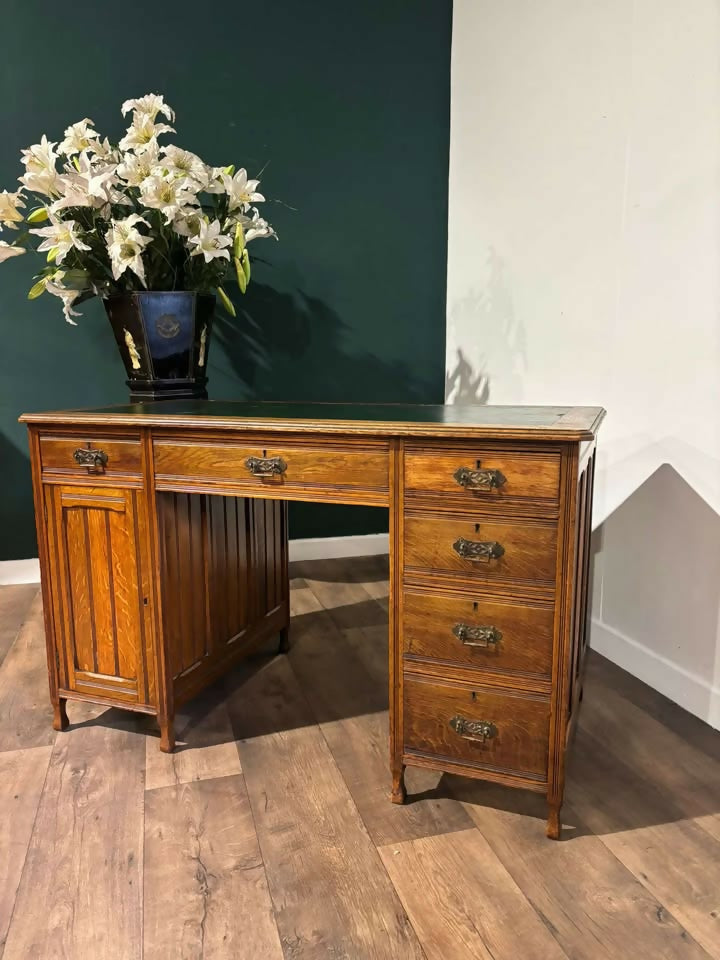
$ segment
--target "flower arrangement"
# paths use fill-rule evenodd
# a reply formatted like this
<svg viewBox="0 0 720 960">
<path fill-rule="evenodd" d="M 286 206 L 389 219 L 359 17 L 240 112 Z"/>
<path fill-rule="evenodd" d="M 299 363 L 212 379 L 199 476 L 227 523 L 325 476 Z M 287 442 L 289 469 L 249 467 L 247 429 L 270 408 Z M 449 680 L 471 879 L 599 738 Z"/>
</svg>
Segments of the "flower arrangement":
<svg viewBox="0 0 720 960">
<path fill-rule="evenodd" d="M 93 296 L 107 297 L 139 290 L 188 291 L 217 294 L 225 309 L 235 317 L 234 307 L 223 287 L 229 274 L 236 279 L 243 294 L 252 275 L 247 244 L 258 237 L 278 237 L 254 205 L 265 199 L 258 191 L 259 180 L 249 179 L 245 169 L 209 166 L 195 154 L 174 145 L 161 145 L 158 138 L 176 131 L 159 117 L 174 123 L 175 114 L 160 95 L 150 94 L 122 103 L 123 117 L 132 111 L 132 122 L 117 146 L 102 138 L 88 118 L 68 126 L 62 142 L 50 142 L 44 134 L 40 142 L 21 152 L 25 170 L 18 192 L 0 192 L 0 227 L 18 232 L 13 244 L 0 239 L 0 262 L 24 254 L 33 236 L 41 239 L 36 252 L 46 253 L 46 263 L 29 292 L 29 300 L 47 293 L 61 298 L 65 317 L 71 324 L 79 313 L 74 307 Z"/>
</svg>

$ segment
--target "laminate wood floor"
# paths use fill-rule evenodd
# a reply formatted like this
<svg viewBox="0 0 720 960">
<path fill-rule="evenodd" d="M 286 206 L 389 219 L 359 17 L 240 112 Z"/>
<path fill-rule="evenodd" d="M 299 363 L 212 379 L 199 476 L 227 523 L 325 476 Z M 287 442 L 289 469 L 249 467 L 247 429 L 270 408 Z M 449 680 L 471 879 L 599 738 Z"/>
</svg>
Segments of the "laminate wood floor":
<svg viewBox="0 0 720 960">
<path fill-rule="evenodd" d="M 545 801 L 535 795 L 420 770 L 408 770 L 409 804 L 390 805 L 387 760 L 387 558 L 361 558 L 292 565 L 292 649 L 286 657 L 261 652 L 198 699 L 178 719 L 178 750 L 170 756 L 158 752 L 158 733 L 149 717 L 69 702 L 70 731 L 54 734 L 48 705 L 41 600 L 36 586 L 0 587 L 0 955 L 3 960 L 266 960 L 362 960 L 366 958 L 456 960 L 697 960 L 720 957 L 720 735 L 596 654 L 591 657 L 568 783 L 563 842 L 544 839 Z"/>
</svg>

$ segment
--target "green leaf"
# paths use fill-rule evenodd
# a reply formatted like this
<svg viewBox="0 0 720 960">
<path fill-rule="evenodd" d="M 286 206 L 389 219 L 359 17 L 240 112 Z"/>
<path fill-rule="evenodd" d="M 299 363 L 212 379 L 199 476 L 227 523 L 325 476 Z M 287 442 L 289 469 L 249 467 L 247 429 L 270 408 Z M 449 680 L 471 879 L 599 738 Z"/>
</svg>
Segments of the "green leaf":
<svg viewBox="0 0 720 960">
<path fill-rule="evenodd" d="M 249 254 L 247 248 L 245 248 L 242 253 L 241 261 L 244 273 L 246 279 L 246 283 L 249 283 L 251 278 L 251 271 Z"/>
<path fill-rule="evenodd" d="M 236 317 L 236 312 L 234 307 L 231 301 L 225 292 L 222 287 L 218 287 L 217 292 L 220 298 L 220 300 L 225 310 L 234 318 Z"/>
<path fill-rule="evenodd" d="M 45 282 L 45 278 L 43 277 L 31 287 L 28 293 L 27 298 L 29 300 L 33 300 L 37 298 L 43 294 L 46 289 Z"/>
<path fill-rule="evenodd" d="M 32 210 L 25 220 L 29 223 L 34 224 L 43 222 L 50 218 L 47 210 L 43 205 Z"/>
<path fill-rule="evenodd" d="M 240 289 L 243 294 L 246 292 L 247 284 L 247 279 L 241 262 L 238 258 L 234 258 L 234 264 L 236 272 L 237 280 Z"/>
</svg>

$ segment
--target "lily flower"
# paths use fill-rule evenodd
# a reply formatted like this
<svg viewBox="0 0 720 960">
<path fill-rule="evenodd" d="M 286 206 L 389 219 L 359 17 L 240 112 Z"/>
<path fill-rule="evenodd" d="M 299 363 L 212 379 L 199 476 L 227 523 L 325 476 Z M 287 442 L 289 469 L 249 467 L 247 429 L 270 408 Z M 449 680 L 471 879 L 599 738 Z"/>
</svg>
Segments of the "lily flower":
<svg viewBox="0 0 720 960">
<path fill-rule="evenodd" d="M 175 218 L 189 206 L 197 205 L 197 185 L 188 180 L 179 180 L 172 177 L 164 177 L 154 174 L 142 182 L 140 189 L 140 202 L 146 207 L 160 210 L 164 216 L 167 224 L 171 223 Z"/>
<path fill-rule="evenodd" d="M 253 207 L 253 216 L 248 221 L 245 227 L 245 241 L 247 243 L 256 238 L 263 237 L 273 237 L 277 240 L 278 238 L 276 232 L 266 220 L 260 216 L 257 209 Z"/>
<path fill-rule="evenodd" d="M 217 219 L 209 223 L 203 220 L 197 235 L 189 238 L 188 243 L 192 248 L 191 256 L 203 255 L 206 263 L 210 263 L 213 259 L 220 258 L 230 260 L 230 254 L 227 248 L 232 245 L 232 237 L 221 234 L 221 224 Z"/>
<path fill-rule="evenodd" d="M 264 201 L 264 196 L 257 191 L 260 180 L 248 180 L 246 169 L 241 168 L 233 177 L 224 172 L 219 175 L 228 197 L 228 210 L 232 211 L 237 209 L 248 210 L 251 203 Z"/>
<path fill-rule="evenodd" d="M 0 263 L 17 256 L 24 254 L 26 251 L 24 248 L 11 245 L 4 241 L 0 241 Z"/>
<path fill-rule="evenodd" d="M 71 156 L 89 148 L 99 136 L 98 132 L 92 129 L 93 120 L 86 118 L 78 122 L 67 127 L 64 133 L 65 138 L 59 145 L 58 149 L 59 153 L 67 156 Z"/>
<path fill-rule="evenodd" d="M 117 168 L 117 176 L 130 186 L 139 187 L 155 170 L 159 164 L 159 149 L 157 141 L 151 144 L 141 153 L 137 154 L 130 152 L 124 154 L 122 161 Z"/>
<path fill-rule="evenodd" d="M 125 136 L 120 140 L 119 147 L 123 150 L 132 150 L 139 153 L 152 148 L 157 142 L 157 137 L 163 133 L 175 133 L 174 128 L 164 123 L 157 124 L 147 115 L 140 115 L 136 114 L 131 125 L 127 130 Z"/>
<path fill-rule="evenodd" d="M 148 117 L 153 123 L 159 112 L 173 123 L 175 119 L 175 113 L 169 105 L 165 104 L 163 96 L 151 93 L 139 98 L 127 100 L 122 104 L 121 112 L 123 116 L 132 110 L 135 116 L 143 116 Z"/>
<path fill-rule="evenodd" d="M 56 169 L 56 162 L 58 155 L 55 142 L 49 142 L 44 134 L 40 142 L 22 151 L 22 160 L 26 169 L 26 174 L 18 179 L 28 190 L 50 196 L 57 193 L 59 175 Z"/>
<path fill-rule="evenodd" d="M 207 168 L 203 161 L 195 154 L 173 145 L 163 147 L 162 152 L 169 175 L 182 179 L 190 179 L 196 182 L 201 189 L 208 181 Z"/>
<path fill-rule="evenodd" d="M 71 165 L 66 166 L 67 173 L 60 177 L 58 188 L 62 196 L 50 206 L 50 210 L 54 213 L 60 210 L 73 207 L 83 207 L 102 208 L 111 203 L 128 205 L 130 201 L 125 195 L 116 189 L 119 184 L 116 165 L 97 162 L 89 156 L 88 151 L 83 151 L 77 159 L 75 166 Z"/>
<path fill-rule="evenodd" d="M 23 215 L 19 212 L 19 208 L 25 208 L 25 204 L 22 199 L 22 192 L 18 191 L 13 193 L 3 190 L 0 194 L 0 223 L 1 227 L 6 227 L 16 230 L 18 229 L 16 224 L 23 221 Z"/>
<path fill-rule="evenodd" d="M 92 248 L 80 239 L 77 232 L 79 228 L 77 223 L 73 220 L 61 220 L 51 215 L 51 225 L 43 228 L 36 228 L 28 231 L 32 234 L 48 238 L 41 243 L 37 252 L 56 251 L 52 259 L 59 265 L 70 251 L 74 249 L 88 251 Z"/>
<path fill-rule="evenodd" d="M 152 238 L 145 236 L 138 231 L 136 224 L 141 223 L 150 228 L 149 223 L 137 214 L 133 214 L 123 220 L 113 221 L 105 236 L 114 279 L 118 280 L 123 273 L 128 269 L 132 270 L 145 286 L 146 282 L 142 254 L 145 247 L 152 242 Z"/>
<path fill-rule="evenodd" d="M 72 317 L 82 315 L 77 311 L 72 309 L 72 305 L 81 294 L 80 290 L 69 289 L 63 285 L 62 281 L 65 275 L 63 271 L 59 270 L 45 280 L 45 290 L 52 295 L 60 298 L 63 303 L 63 311 L 66 321 L 72 325 L 77 325 Z"/>
</svg>

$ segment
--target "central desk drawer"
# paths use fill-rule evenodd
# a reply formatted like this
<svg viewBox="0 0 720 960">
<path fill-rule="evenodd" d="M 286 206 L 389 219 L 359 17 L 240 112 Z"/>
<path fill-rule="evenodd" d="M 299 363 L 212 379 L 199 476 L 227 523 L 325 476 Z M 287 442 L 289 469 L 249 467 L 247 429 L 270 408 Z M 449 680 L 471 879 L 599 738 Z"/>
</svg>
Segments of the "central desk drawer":
<svg viewBox="0 0 720 960">
<path fill-rule="evenodd" d="M 384 442 L 355 444 L 331 441 L 299 441 L 295 438 L 287 439 L 268 437 L 250 443 L 247 437 L 237 441 L 177 441 L 170 439 L 155 439 L 154 444 L 154 461 L 158 489 L 172 489 L 179 481 L 204 487 L 230 488 L 271 497 L 274 491 L 283 496 L 311 499 L 321 493 L 328 495 L 350 495 L 362 502 L 387 503 L 389 479 L 388 445 Z"/>
<path fill-rule="evenodd" d="M 555 583 L 557 552 L 557 526 L 553 521 L 480 519 L 476 522 L 465 519 L 438 518 L 406 514 L 404 524 L 404 561 L 405 573 L 427 574 L 443 573 L 477 581 L 522 581 L 551 586 Z"/>
</svg>

